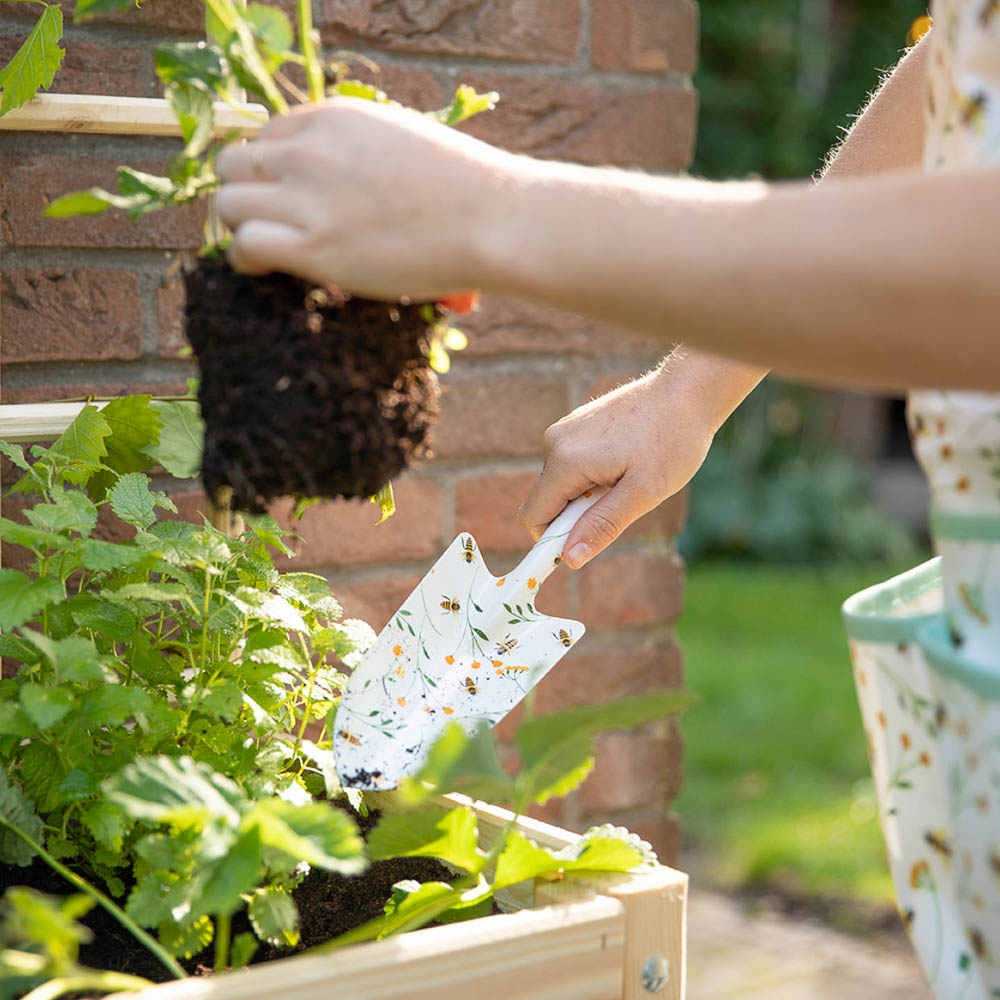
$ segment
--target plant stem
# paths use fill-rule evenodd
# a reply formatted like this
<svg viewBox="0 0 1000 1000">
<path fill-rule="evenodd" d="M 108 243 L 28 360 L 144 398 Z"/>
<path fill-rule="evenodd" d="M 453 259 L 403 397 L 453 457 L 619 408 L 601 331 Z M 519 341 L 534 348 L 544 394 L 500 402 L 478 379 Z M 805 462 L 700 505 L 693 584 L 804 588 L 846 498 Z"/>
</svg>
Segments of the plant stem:
<svg viewBox="0 0 1000 1000">
<path fill-rule="evenodd" d="M 92 898 L 155 955 L 177 979 L 186 978 L 186 973 L 173 957 L 153 938 L 133 921 L 122 909 L 103 893 L 84 879 L 61 864 L 40 845 L 15 825 L 0 816 L 0 824 L 8 829 L 30 846 L 54 870 L 77 888 Z"/>
<path fill-rule="evenodd" d="M 215 943 L 215 954 L 214 971 L 219 974 L 227 969 L 229 962 L 229 957 L 231 930 L 231 915 L 227 912 L 218 914 L 216 918 Z"/>
<path fill-rule="evenodd" d="M 312 10 L 311 0 L 298 0 L 297 4 L 300 35 L 300 45 L 302 53 L 306 61 L 306 69 L 310 95 L 310 99 L 314 102 L 322 102 L 325 97 L 325 83 L 321 61 L 317 56 L 313 31 Z"/>
</svg>

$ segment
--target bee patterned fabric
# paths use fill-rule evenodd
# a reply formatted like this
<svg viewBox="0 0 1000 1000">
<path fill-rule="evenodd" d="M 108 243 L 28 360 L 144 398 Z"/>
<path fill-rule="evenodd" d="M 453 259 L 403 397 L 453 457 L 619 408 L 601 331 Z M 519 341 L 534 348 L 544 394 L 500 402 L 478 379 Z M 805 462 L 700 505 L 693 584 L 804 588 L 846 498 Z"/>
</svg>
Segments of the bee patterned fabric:
<svg viewBox="0 0 1000 1000">
<path fill-rule="evenodd" d="M 889 858 L 900 910 L 932 990 L 939 1000 L 983 1000 L 1000 997 L 1000 395 L 971 392 L 920 391 L 909 394 L 908 416 L 915 451 L 927 478 L 932 496 L 931 527 L 937 559 L 849 599 L 844 608 L 859 698 Z M 926 114 L 925 168 L 929 171 L 1000 167 L 1000 0 L 939 0 L 934 4 Z"/>
</svg>

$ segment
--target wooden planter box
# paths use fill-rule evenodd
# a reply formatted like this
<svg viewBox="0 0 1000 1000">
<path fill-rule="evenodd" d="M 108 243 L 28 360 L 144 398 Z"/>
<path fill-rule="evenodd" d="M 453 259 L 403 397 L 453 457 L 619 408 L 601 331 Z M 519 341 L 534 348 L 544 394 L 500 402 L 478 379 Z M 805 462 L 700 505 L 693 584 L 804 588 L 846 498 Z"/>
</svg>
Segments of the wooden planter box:
<svg viewBox="0 0 1000 1000">
<path fill-rule="evenodd" d="M 351 946 L 325 954 L 297 956 L 226 974 L 167 983 L 134 995 L 145 1000 L 272 1000 L 283 995 L 300 1000 L 460 1000 L 502 997 L 514 1000 L 635 1000 L 646 998 L 683 1000 L 685 991 L 685 921 L 687 874 L 659 866 L 639 875 L 569 876 L 562 882 L 520 883 L 496 894 L 503 913 L 461 923 L 423 929 L 380 941 Z M 481 847 L 486 849 L 512 815 L 509 811 L 459 796 L 440 798 L 442 806 L 469 805 L 477 813 Z M 561 850 L 578 836 L 537 820 L 521 818 L 516 829 L 541 845 Z M 374 796 L 383 812 L 394 812 L 392 793 Z"/>
<path fill-rule="evenodd" d="M 561 882 L 524 882 L 497 893 L 501 914 L 415 932 L 319 955 L 302 955 L 223 975 L 172 982 L 133 995 L 152 1000 L 269 1000 L 286 995 L 298 1000 L 456 1000 L 502 997 L 514 1000 L 633 1000 L 653 996 L 683 1000 L 685 989 L 685 919 L 687 875 L 660 865 L 639 875 L 571 875 Z M 165 100 L 62 95 L 44 95 L 0 119 L 0 129 L 146 135 L 176 135 L 178 130 Z M 54 438 L 66 428 L 84 403 L 0 406 L 0 438 L 10 441 L 36 441 Z M 506 810 L 459 796 L 447 796 L 439 804 L 472 806 L 478 817 L 481 846 L 486 850 L 513 815 Z M 522 834 L 542 845 L 558 850 L 577 840 L 576 834 L 524 817 L 515 825 Z M 225 105 L 216 105 L 216 130 L 238 129 L 250 136 L 261 126 Z M 396 812 L 392 792 L 375 797 L 382 812 Z"/>
</svg>

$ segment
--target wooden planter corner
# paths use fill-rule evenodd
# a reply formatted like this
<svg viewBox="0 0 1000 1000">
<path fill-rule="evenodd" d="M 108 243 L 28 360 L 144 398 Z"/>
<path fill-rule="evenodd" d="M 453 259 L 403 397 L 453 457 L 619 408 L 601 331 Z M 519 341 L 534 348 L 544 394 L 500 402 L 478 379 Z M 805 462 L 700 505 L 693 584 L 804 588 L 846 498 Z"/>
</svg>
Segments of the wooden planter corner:
<svg viewBox="0 0 1000 1000">
<path fill-rule="evenodd" d="M 687 875 L 661 865 L 640 874 L 569 876 L 562 882 L 523 882 L 496 893 L 503 913 L 464 922 L 414 931 L 397 937 L 347 947 L 328 953 L 293 957 L 226 974 L 167 983 L 134 995 L 145 1000 L 272 1000 L 283 995 L 298 1000 L 485 1000 L 502 997 L 516 1000 L 636 1000 L 643 998 L 683 1000 L 685 991 L 685 922 Z M 481 847 L 487 849 L 513 815 L 507 810 L 456 795 L 439 799 L 441 806 L 469 805 L 477 814 Z M 520 818 L 517 830 L 543 846 L 560 849 L 577 840 L 577 835 L 529 818 Z M 655 993 L 643 985 L 650 960 L 667 980 Z M 391 792 L 375 796 L 377 807 L 386 812 L 397 811 Z"/>
</svg>

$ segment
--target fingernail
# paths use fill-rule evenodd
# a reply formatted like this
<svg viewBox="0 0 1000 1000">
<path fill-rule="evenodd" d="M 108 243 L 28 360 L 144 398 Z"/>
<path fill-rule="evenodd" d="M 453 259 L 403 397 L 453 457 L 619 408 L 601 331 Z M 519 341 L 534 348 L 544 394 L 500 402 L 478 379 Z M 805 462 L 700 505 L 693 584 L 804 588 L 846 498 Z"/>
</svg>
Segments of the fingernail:
<svg viewBox="0 0 1000 1000">
<path fill-rule="evenodd" d="M 574 545 L 566 554 L 566 563 L 572 569 L 579 569 L 588 561 L 592 558 L 593 553 L 591 548 L 588 544 L 580 542 Z"/>
</svg>

